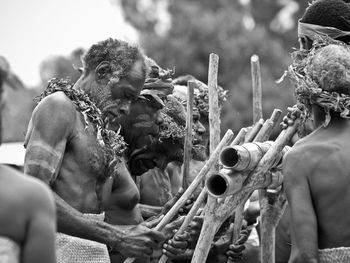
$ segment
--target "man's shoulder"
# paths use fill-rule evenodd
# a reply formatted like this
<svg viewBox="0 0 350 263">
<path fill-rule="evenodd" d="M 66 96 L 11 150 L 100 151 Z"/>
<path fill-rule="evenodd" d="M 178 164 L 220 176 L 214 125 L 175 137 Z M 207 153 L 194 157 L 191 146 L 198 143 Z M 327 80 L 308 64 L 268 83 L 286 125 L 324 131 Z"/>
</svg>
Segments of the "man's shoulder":
<svg viewBox="0 0 350 263">
<path fill-rule="evenodd" d="M 38 107 L 43 107 L 53 110 L 51 111 L 59 110 L 64 112 L 69 111 L 75 111 L 75 107 L 73 102 L 67 97 L 65 93 L 61 91 L 57 91 L 57 92 L 51 94 L 45 97 L 41 100 L 37 106 Z"/>
<path fill-rule="evenodd" d="M 62 91 L 58 91 L 54 93 L 47 96 L 41 100 L 34 110 L 33 113 L 34 120 L 38 118 L 43 118 L 44 120 L 57 121 L 65 122 L 75 122 L 75 116 L 77 111 L 75 105 Z"/>
<path fill-rule="evenodd" d="M 319 162 L 323 162 L 328 159 L 331 154 L 335 153 L 333 147 L 329 144 L 322 141 L 305 140 L 296 143 L 288 152 L 283 159 L 283 163 L 284 171 L 288 173 L 288 172 L 292 171 L 292 174 L 304 174 L 308 174 L 321 164 Z"/>
</svg>

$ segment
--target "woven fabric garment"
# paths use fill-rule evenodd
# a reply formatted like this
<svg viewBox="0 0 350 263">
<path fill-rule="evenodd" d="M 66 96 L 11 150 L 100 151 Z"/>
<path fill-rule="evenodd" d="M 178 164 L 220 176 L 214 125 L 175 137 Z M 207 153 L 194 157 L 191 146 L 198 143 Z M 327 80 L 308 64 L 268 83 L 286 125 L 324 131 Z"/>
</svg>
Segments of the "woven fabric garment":
<svg viewBox="0 0 350 263">
<path fill-rule="evenodd" d="M 335 248 L 325 249 L 319 250 L 319 262 L 322 263 L 341 263 L 350 262 L 350 247 L 338 247 L 340 248 Z"/>
<path fill-rule="evenodd" d="M 105 244 L 100 243 L 93 241 L 72 236 L 67 235 L 62 233 L 56 233 L 56 251 L 57 263 L 110 263 L 110 259 L 109 257 L 107 248 Z M 99 220 L 103 221 L 104 217 L 104 214 L 85 214 L 85 216 Z"/>
<path fill-rule="evenodd" d="M 1 237 L 0 235 L 0 262 L 13 263 L 18 263 L 19 261 L 20 251 L 20 247 L 17 243 L 10 239 L 6 237 Z"/>
</svg>

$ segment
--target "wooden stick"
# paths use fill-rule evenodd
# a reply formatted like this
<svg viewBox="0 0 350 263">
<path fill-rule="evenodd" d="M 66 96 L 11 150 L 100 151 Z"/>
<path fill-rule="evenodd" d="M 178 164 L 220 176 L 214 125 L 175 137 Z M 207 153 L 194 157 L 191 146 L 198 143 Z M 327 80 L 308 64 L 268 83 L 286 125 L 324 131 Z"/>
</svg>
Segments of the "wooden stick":
<svg viewBox="0 0 350 263">
<path fill-rule="evenodd" d="M 193 106 L 194 90 L 196 85 L 194 81 L 188 81 L 187 103 L 186 127 L 186 130 L 184 146 L 184 156 L 182 174 L 183 183 L 182 186 L 185 191 L 189 185 L 189 181 L 190 181 L 189 177 L 190 165 L 191 155 L 192 145 L 192 141 L 193 119 Z"/>
<path fill-rule="evenodd" d="M 265 240 L 261 244 L 261 250 L 260 261 L 264 263 L 270 262 L 273 263 L 275 262 L 275 230 L 277 225 L 279 221 L 282 216 L 286 206 L 286 198 L 282 188 L 279 192 L 275 193 L 268 192 L 270 190 L 260 192 L 259 189 L 260 213 L 260 224 L 264 226 L 260 231 L 261 236 L 261 240 Z"/>
<path fill-rule="evenodd" d="M 275 128 L 282 113 L 283 112 L 279 109 L 274 109 L 272 114 L 269 119 L 267 119 L 260 130 L 256 136 L 254 140 L 258 142 L 264 142 L 264 141 L 268 140 L 274 128 Z"/>
<path fill-rule="evenodd" d="M 256 136 L 262 127 L 264 123 L 264 120 L 263 119 L 259 119 L 253 126 L 251 130 L 252 131 L 249 131 L 245 139 L 245 142 L 249 142 L 253 141 L 253 140 Z"/>
<path fill-rule="evenodd" d="M 212 153 L 216 147 L 220 139 L 220 111 L 218 103 L 217 79 L 218 69 L 218 63 L 219 57 L 214 54 L 210 54 L 209 63 L 208 79 L 209 97 L 209 117 L 210 139 L 210 153 Z M 209 233 L 213 233 L 205 219 L 204 221 L 194 254 L 192 261 L 195 260 L 194 262 L 205 262 L 200 259 L 204 257 L 206 258 L 210 248 L 206 245 L 202 246 L 203 239 L 201 239 L 202 236 Z M 217 200 L 211 196 L 208 196 L 206 208 L 205 212 L 206 214 L 206 218 L 210 217 L 214 212 L 217 205 Z M 219 169 L 219 164 L 217 163 L 212 167 L 211 172 L 217 172 Z"/>
<path fill-rule="evenodd" d="M 209 107 L 209 116 L 210 138 L 210 153 L 213 153 L 220 141 L 220 111 L 218 101 L 217 77 L 218 73 L 218 65 L 219 59 L 218 55 L 211 53 L 209 57 L 208 83 Z"/>
<path fill-rule="evenodd" d="M 263 118 L 262 109 L 262 91 L 261 78 L 260 67 L 259 58 L 256 54 L 251 57 L 251 72 L 252 78 L 253 98 L 253 123 L 256 123 L 258 120 Z"/>
<path fill-rule="evenodd" d="M 202 205 L 204 201 L 207 196 L 207 190 L 204 188 L 203 188 L 200 194 L 191 208 L 184 221 L 179 229 L 176 233 L 173 238 L 184 233 L 186 229 L 189 225 L 194 217 L 197 213 L 199 209 Z M 168 258 L 167 256 L 163 254 L 158 263 L 166 263 Z"/>
<path fill-rule="evenodd" d="M 246 128 L 241 128 L 241 129 L 235 138 L 230 145 L 231 146 L 237 145 L 241 144 L 244 140 L 245 139 L 247 132 L 248 134 L 248 129 Z"/>
</svg>

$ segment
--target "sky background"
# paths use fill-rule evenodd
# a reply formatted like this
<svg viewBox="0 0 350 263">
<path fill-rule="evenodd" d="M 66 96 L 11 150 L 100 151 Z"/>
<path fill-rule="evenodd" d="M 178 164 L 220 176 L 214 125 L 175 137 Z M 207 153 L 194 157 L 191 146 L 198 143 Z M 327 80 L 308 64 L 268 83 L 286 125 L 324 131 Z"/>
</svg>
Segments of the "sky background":
<svg viewBox="0 0 350 263">
<path fill-rule="evenodd" d="M 86 48 L 96 42 L 109 37 L 118 38 L 133 42 L 137 42 L 137 35 L 136 31 L 125 23 L 119 7 L 107 0 L 2 0 L 0 3 L 0 21 L 1 25 L 0 30 L 1 41 L 0 46 L 0 55 L 4 56 L 10 63 L 12 71 L 16 73 L 27 86 L 33 86 L 39 83 L 39 72 L 38 68 L 41 61 L 51 55 L 68 55 L 74 49 L 78 47 L 82 47 Z"/>
</svg>

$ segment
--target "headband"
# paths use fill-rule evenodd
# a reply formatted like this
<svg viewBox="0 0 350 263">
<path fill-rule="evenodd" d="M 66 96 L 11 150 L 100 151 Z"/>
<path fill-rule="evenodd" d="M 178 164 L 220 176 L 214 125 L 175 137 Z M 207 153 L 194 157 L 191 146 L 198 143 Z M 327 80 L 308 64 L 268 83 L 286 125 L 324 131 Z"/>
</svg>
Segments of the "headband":
<svg viewBox="0 0 350 263">
<path fill-rule="evenodd" d="M 350 36 L 350 31 L 343 31 L 339 29 L 332 27 L 326 27 L 318 25 L 313 24 L 303 23 L 299 21 L 298 24 L 298 37 L 306 36 L 313 40 L 318 36 L 327 36 L 333 39 L 335 39 L 346 36 Z"/>
</svg>

